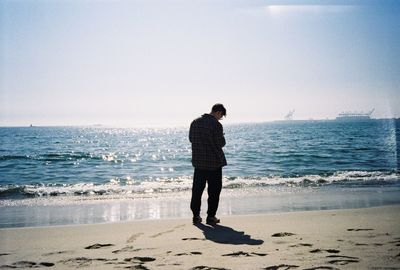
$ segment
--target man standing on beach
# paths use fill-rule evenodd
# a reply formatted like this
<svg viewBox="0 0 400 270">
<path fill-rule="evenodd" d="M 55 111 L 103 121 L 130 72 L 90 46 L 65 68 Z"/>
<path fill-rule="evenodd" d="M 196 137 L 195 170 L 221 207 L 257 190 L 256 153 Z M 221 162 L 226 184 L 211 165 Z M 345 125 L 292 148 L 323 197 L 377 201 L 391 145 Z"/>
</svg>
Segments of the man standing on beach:
<svg viewBox="0 0 400 270">
<path fill-rule="evenodd" d="M 192 144 L 192 164 L 194 167 L 193 186 L 192 188 L 191 209 L 193 213 L 193 223 L 196 224 L 203 222 L 200 216 L 201 202 L 201 198 L 207 182 L 208 188 L 208 207 L 206 224 L 214 225 L 221 221 L 215 216 L 218 208 L 220 194 L 222 187 L 222 167 L 227 165 L 226 159 L 222 149 L 225 145 L 225 141 L 222 124 L 219 122 L 226 114 L 226 110 L 222 104 L 215 104 L 212 108 L 211 113 L 202 115 L 191 123 L 189 134 L 189 139 Z"/>
</svg>

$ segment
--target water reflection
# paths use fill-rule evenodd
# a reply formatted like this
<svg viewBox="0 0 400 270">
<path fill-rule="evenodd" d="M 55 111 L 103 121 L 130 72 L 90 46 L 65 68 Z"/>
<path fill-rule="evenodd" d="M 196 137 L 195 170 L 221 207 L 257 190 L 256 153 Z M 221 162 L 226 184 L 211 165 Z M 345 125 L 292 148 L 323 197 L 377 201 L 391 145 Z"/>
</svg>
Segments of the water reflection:
<svg viewBox="0 0 400 270">
<path fill-rule="evenodd" d="M 36 206 L 6 206 L 0 207 L 0 228 L 41 226 L 75 224 L 86 224 L 127 221 L 144 219 L 187 218 L 191 223 L 191 213 L 189 207 L 190 195 L 161 198 L 150 198 L 104 201 L 62 205 Z M 374 189 L 366 188 L 334 188 L 326 187 L 306 189 L 302 188 L 277 191 L 249 190 L 244 192 L 226 191 L 221 199 L 218 216 L 245 214 L 255 214 L 315 210 L 338 209 L 358 208 L 396 204 L 400 204 L 400 187 L 389 186 L 389 187 L 382 186 Z M 203 206 L 207 205 L 204 197 Z M 203 208 L 203 215 L 207 211 Z"/>
</svg>

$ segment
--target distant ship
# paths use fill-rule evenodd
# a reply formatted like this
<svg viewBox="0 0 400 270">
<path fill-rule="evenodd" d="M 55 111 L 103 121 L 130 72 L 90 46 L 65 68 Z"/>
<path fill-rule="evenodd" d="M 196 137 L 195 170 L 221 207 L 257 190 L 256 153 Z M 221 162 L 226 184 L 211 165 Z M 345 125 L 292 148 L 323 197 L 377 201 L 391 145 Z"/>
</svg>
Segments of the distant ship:
<svg viewBox="0 0 400 270">
<path fill-rule="evenodd" d="M 339 114 L 336 118 L 336 120 L 343 121 L 354 121 L 371 120 L 371 116 L 374 111 L 374 109 L 370 110 L 372 111 L 366 112 L 343 112 Z"/>
<path fill-rule="evenodd" d="M 296 110 L 293 110 L 289 111 L 289 112 L 285 117 L 284 119 L 287 121 L 289 121 L 293 120 L 293 115 L 295 111 Z"/>
</svg>

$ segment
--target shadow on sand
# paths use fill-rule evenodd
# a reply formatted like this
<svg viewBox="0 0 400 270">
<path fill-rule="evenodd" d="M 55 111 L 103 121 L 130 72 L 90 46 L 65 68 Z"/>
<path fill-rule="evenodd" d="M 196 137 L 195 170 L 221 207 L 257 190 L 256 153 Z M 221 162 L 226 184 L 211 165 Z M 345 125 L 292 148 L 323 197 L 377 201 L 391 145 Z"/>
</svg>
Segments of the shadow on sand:
<svg viewBox="0 0 400 270">
<path fill-rule="evenodd" d="M 195 226 L 202 230 L 204 235 L 206 239 L 214 242 L 223 244 L 244 245 L 260 245 L 264 243 L 264 241 L 259 239 L 252 239 L 250 235 L 248 235 L 243 232 L 237 231 L 229 227 L 220 225 L 209 226 L 204 224 L 195 224 Z"/>
</svg>

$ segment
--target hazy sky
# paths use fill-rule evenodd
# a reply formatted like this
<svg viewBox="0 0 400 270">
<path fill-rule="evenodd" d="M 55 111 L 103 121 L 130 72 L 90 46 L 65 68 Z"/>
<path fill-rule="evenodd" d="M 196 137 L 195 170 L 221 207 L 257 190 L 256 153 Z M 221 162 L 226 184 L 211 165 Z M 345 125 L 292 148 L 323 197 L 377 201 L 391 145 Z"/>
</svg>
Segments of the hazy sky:
<svg viewBox="0 0 400 270">
<path fill-rule="evenodd" d="M 138 125 L 188 125 L 192 119 L 209 110 L 216 101 L 225 104 L 229 115 L 224 123 L 263 121 L 282 119 L 289 110 L 296 109 L 294 119 L 318 119 L 333 118 L 342 111 L 367 111 L 375 107 L 374 117 L 400 117 L 400 1 L 280 1 L 188 0 L 184 1 L 150 0 L 122 1 L 46 0 L 2 0 L 0 4 L 0 125 L 65 125 L 98 124 L 131 126 Z"/>
</svg>

